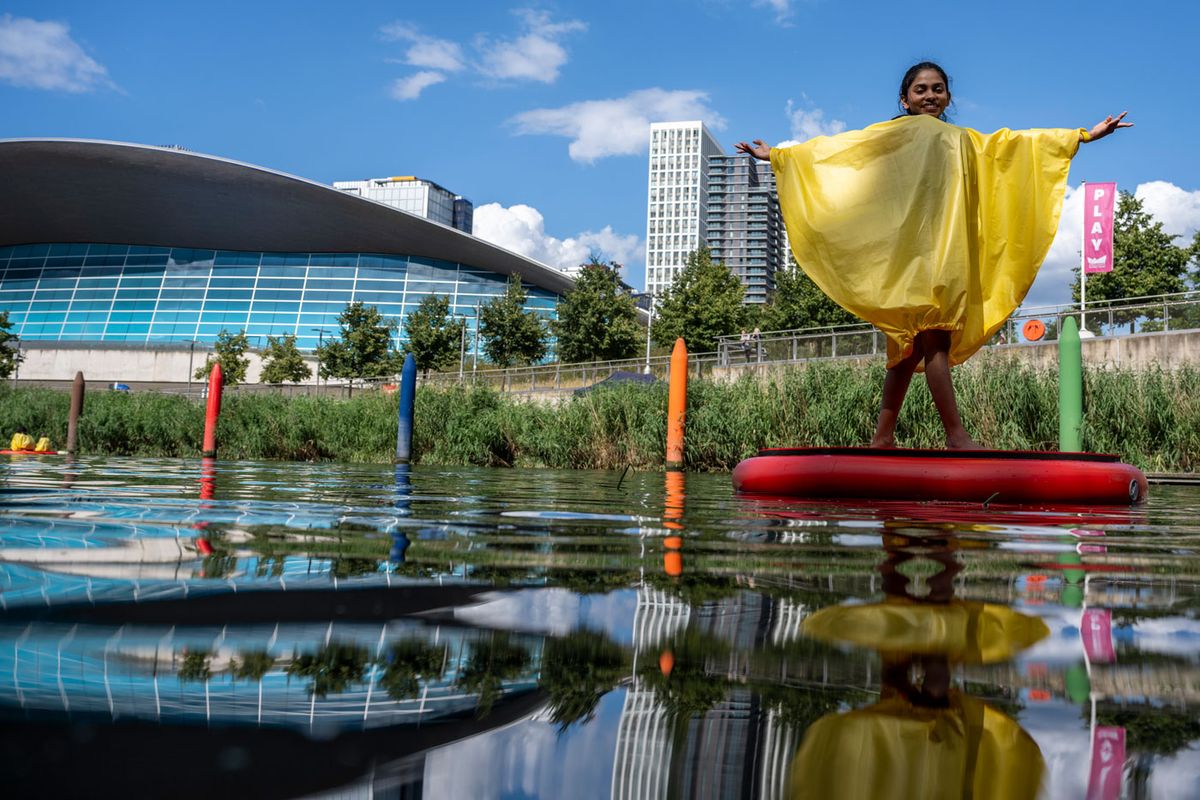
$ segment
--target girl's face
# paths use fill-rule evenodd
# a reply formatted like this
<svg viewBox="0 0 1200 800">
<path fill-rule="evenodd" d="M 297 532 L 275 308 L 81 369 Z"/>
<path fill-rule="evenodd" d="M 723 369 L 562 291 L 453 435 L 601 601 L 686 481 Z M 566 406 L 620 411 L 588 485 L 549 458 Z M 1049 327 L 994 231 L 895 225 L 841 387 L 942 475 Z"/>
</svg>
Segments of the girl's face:
<svg viewBox="0 0 1200 800">
<path fill-rule="evenodd" d="M 911 114 L 927 114 L 939 118 L 948 106 L 951 98 L 947 85 L 939 72 L 933 69 L 924 69 L 917 73 L 905 96 L 901 98 L 902 106 Z"/>
</svg>

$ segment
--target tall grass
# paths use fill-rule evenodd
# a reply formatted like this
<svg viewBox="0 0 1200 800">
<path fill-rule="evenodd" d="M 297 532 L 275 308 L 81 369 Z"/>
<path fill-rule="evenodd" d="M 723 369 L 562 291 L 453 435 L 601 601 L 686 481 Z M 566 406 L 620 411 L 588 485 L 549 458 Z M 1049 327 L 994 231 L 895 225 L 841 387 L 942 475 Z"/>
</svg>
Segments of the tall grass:
<svg viewBox="0 0 1200 800">
<path fill-rule="evenodd" d="M 417 462 L 442 465 L 541 466 L 568 468 L 660 468 L 666 433 L 666 386 L 617 385 L 553 403 L 534 403 L 480 387 L 421 387 L 417 394 L 413 453 Z M 764 446 L 860 446 L 870 440 L 884 375 L 882 364 L 829 363 L 788 371 L 771 380 L 742 379 L 732 383 L 693 381 L 689 388 L 685 461 L 692 470 L 726 470 Z M 395 451 L 396 397 L 363 392 L 350 400 L 306 396 L 232 395 L 224 402 L 218 438 L 220 456 L 235 459 L 388 462 Z M 1116 453 L 1143 468 L 1156 471 L 1195 471 L 1200 465 L 1200 370 L 1188 367 L 1173 371 L 1088 370 L 1085 374 L 1084 448 Z M 1058 441 L 1058 375 L 1014 360 L 985 356 L 954 372 L 959 402 L 966 427 L 979 441 L 999 449 L 1055 449 Z M 153 456 L 195 456 L 200 451 L 204 408 L 179 396 L 95 391 L 89 395 L 80 427 L 80 453 Z M 1 388 L 0 393 L 0 435 L 5 439 L 17 430 L 65 443 L 68 395 L 55 390 Z M 915 378 L 896 433 L 904 446 L 941 447 L 945 436 L 923 379 Z"/>
</svg>

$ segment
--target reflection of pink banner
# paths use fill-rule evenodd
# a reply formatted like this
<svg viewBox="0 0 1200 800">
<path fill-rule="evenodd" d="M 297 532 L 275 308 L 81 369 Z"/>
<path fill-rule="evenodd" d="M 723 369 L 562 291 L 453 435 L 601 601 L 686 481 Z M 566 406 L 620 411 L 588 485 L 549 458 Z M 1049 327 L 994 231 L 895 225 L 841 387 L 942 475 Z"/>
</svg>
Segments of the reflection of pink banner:
<svg viewBox="0 0 1200 800">
<path fill-rule="evenodd" d="M 1085 651 L 1088 659 L 1092 663 L 1110 664 L 1116 660 L 1111 633 L 1111 611 L 1107 609 L 1088 609 L 1083 613 L 1081 634 Z"/>
<path fill-rule="evenodd" d="M 1112 271 L 1113 249 L 1113 223 L 1116 183 L 1085 183 L 1083 230 L 1083 242 L 1084 270 L 1086 274 L 1108 272 Z"/>
<path fill-rule="evenodd" d="M 1117 800 L 1121 794 L 1123 767 L 1125 756 L 1125 729 L 1121 727 L 1096 727 L 1093 743 L 1087 800 Z"/>
</svg>

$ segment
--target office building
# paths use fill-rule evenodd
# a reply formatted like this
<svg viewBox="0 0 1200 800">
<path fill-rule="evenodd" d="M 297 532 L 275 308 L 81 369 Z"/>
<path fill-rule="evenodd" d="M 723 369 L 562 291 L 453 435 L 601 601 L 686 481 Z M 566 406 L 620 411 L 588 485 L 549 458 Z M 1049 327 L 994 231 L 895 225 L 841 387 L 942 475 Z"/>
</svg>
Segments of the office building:
<svg viewBox="0 0 1200 800">
<path fill-rule="evenodd" d="M 335 189 L 388 205 L 468 233 L 473 232 L 473 204 L 465 198 L 455 194 L 434 182 L 411 176 L 398 176 L 355 181 L 339 181 L 332 184 Z"/>
<path fill-rule="evenodd" d="M 678 273 L 686 266 L 688 255 L 707 242 L 707 185 L 706 174 L 709 158 L 722 154 L 720 145 L 701 121 L 652 123 L 650 131 L 647 232 L 646 239 L 646 289 L 652 294 L 661 295 L 669 288 Z"/>
<path fill-rule="evenodd" d="M 787 240 L 779 205 L 774 175 L 769 162 L 761 162 L 743 154 L 714 156 L 709 159 L 707 175 L 707 239 L 714 260 L 724 262 L 744 285 L 746 304 L 763 304 L 774 287 L 774 274 L 788 264 Z"/>
</svg>

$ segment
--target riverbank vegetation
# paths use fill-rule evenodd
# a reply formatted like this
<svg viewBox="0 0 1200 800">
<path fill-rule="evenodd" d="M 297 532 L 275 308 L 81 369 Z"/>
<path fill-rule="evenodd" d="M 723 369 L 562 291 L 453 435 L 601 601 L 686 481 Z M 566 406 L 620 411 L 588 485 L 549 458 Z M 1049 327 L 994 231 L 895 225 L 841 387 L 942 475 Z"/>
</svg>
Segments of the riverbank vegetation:
<svg viewBox="0 0 1200 800">
<path fill-rule="evenodd" d="M 661 469 L 666 431 L 666 385 L 607 386 L 557 403 L 537 402 L 484 388 L 420 386 L 416 397 L 414 455 L 419 464 L 621 469 Z M 770 380 L 743 379 L 731 384 L 694 380 L 689 387 L 685 458 L 689 470 L 727 470 L 762 446 L 859 446 L 869 441 L 879 401 L 884 366 L 829 362 L 787 371 Z M 387 463 L 395 451 L 396 396 L 364 391 L 350 398 L 227 393 L 218 431 L 220 457 L 229 459 L 320 460 Z M 1088 370 L 1085 376 L 1084 449 L 1113 453 L 1148 471 L 1196 471 L 1200 466 L 1200 369 L 1187 367 L 1172 371 Z M 976 439 L 998 449 L 1047 450 L 1058 447 L 1057 374 L 1003 358 L 980 357 L 954 373 L 965 424 Z M 199 453 L 203 426 L 203 405 L 175 395 L 90 391 L 79 429 L 80 454 L 192 457 Z M 15 431 L 48 436 L 57 447 L 65 443 L 69 399 L 66 391 L 0 388 L 0 432 L 6 439 Z M 923 381 L 916 380 L 896 431 L 903 446 L 942 447 L 942 428 Z"/>
</svg>

